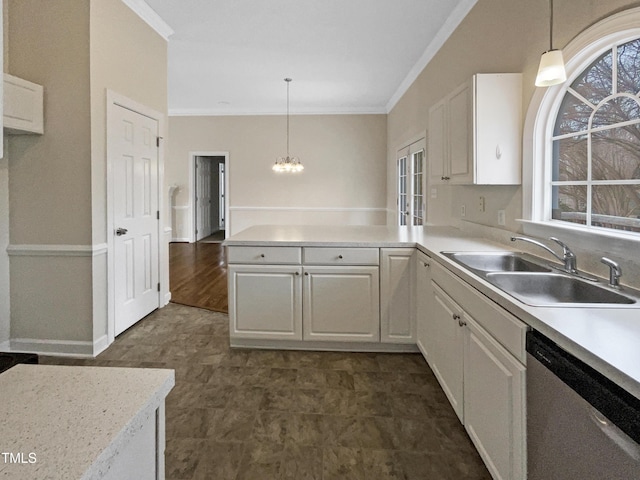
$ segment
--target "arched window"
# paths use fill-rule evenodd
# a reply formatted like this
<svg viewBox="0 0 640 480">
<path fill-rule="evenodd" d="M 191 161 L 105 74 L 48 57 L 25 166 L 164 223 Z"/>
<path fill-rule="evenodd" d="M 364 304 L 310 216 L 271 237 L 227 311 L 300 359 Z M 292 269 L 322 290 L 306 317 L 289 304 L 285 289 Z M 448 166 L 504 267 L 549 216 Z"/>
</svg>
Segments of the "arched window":
<svg viewBox="0 0 640 480">
<path fill-rule="evenodd" d="M 592 227 L 599 227 L 636 232 L 640 231 L 640 38 L 615 45 L 600 55 L 568 85 L 557 113 L 552 137 L 551 160 L 551 188 L 547 191 L 550 196 L 551 218 Z"/>
</svg>

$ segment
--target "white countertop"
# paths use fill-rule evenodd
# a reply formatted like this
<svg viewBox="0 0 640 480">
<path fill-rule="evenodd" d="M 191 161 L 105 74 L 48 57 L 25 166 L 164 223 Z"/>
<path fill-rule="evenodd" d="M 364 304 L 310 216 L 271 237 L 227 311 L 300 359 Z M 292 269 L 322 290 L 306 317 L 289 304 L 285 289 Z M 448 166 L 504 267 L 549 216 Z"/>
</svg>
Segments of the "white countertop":
<svg viewBox="0 0 640 480">
<path fill-rule="evenodd" d="M 524 322 L 545 335 L 562 347 L 612 380 L 635 396 L 640 398 L 640 306 L 622 308 L 538 307 L 526 305 L 493 286 L 477 275 L 441 255 L 441 251 L 475 251 L 518 250 L 488 240 L 471 236 L 451 227 L 326 226 L 325 226 L 255 226 L 247 229 L 227 239 L 224 245 L 286 246 L 405 247 L 415 247 L 436 259 L 450 270 Z"/>
<path fill-rule="evenodd" d="M 0 374 L 0 452 L 22 453 L 26 464 L 7 463 L 0 456 L 0 477 L 14 480 L 51 479 L 100 479 L 107 473 L 111 463 L 121 449 L 126 448 L 131 437 L 155 412 L 175 383 L 174 370 L 125 368 L 37 365 L 21 364 Z M 35 454 L 35 463 L 28 463 L 30 453 Z"/>
</svg>

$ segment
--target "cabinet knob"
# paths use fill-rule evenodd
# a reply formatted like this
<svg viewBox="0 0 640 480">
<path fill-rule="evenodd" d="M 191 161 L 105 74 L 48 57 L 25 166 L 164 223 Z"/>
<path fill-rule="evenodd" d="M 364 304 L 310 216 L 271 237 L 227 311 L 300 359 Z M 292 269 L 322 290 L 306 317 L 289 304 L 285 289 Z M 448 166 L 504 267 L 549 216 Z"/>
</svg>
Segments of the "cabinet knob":
<svg viewBox="0 0 640 480">
<path fill-rule="evenodd" d="M 297 270 L 295 273 L 296 276 L 299 276 L 300 274 Z"/>
<path fill-rule="evenodd" d="M 460 315 L 456 314 L 453 314 L 452 316 L 454 320 L 460 320 L 461 316 L 460 318 Z"/>
<path fill-rule="evenodd" d="M 307 276 L 310 274 L 307 272 L 305 272 L 304 275 Z"/>
<path fill-rule="evenodd" d="M 260 254 L 260 257 L 263 258 L 265 257 L 265 254 Z"/>
<path fill-rule="evenodd" d="M 458 320 L 458 323 L 460 327 L 463 327 L 467 325 L 467 323 L 466 322 L 462 320 Z"/>
<path fill-rule="evenodd" d="M 426 268 L 430 267 L 430 264 L 425 262 L 423 263 L 424 267 L 428 267 Z"/>
<path fill-rule="evenodd" d="M 338 259 L 343 259 L 343 255 L 338 255 Z"/>
</svg>

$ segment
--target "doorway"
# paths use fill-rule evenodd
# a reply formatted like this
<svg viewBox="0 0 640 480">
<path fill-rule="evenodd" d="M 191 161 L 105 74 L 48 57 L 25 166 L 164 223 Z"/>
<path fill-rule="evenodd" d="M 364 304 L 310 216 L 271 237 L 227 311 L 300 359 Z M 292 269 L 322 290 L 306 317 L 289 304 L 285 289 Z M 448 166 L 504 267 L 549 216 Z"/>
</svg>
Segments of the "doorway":
<svg viewBox="0 0 640 480">
<path fill-rule="evenodd" d="M 228 153 L 204 153 L 192 153 L 192 191 L 193 219 L 191 235 L 192 241 L 206 243 L 220 243 L 226 238 L 228 229 L 228 184 L 227 171 Z"/>
</svg>

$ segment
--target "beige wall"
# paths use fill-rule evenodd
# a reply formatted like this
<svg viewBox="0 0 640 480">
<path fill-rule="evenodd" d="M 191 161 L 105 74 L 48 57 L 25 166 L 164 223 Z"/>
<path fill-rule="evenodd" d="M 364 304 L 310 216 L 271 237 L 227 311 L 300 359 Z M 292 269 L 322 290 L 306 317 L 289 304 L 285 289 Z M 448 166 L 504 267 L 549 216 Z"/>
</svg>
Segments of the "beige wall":
<svg viewBox="0 0 640 480">
<path fill-rule="evenodd" d="M 170 117 L 169 122 L 170 137 L 165 169 L 167 185 L 177 184 L 180 189 L 175 197 L 175 204 L 179 207 L 189 207 L 193 190 L 189 186 L 189 152 L 229 152 L 229 187 L 228 198 L 231 209 L 231 234 L 253 224 L 277 223 L 282 224 L 340 224 L 385 223 L 386 141 L 386 115 L 304 115 L 290 117 L 290 154 L 300 157 L 305 167 L 304 173 L 300 175 L 278 174 L 270 170 L 277 156 L 286 155 L 286 116 Z M 191 210 L 179 208 L 174 211 L 174 238 L 189 237 Z"/>
<path fill-rule="evenodd" d="M 107 255 L 103 246 L 106 241 L 106 89 L 110 89 L 163 113 L 167 110 L 166 42 L 119 0 L 57 0 L 53 2 L 37 0 L 8 0 L 8 72 L 44 86 L 44 135 L 11 136 L 9 140 L 9 185 L 10 241 L 12 250 L 20 252 L 11 256 L 11 345 L 62 352 L 91 353 L 97 342 L 104 342 L 107 326 Z M 45 245 L 46 254 L 30 253 L 29 245 Z M 73 250 L 73 256 L 66 255 L 65 249 Z"/>
<path fill-rule="evenodd" d="M 514 1 L 510 0 L 479 0 L 475 6 L 401 99 L 388 116 L 388 153 L 387 204 L 391 209 L 395 204 L 395 152 L 406 138 L 426 130 L 429 108 L 451 90 L 475 73 L 523 72 L 523 108 L 525 113 L 535 88 L 534 80 L 541 53 L 548 49 L 549 28 L 548 19 L 549 4 L 547 0 Z M 461 205 L 466 204 L 466 220 L 490 226 L 497 226 L 497 210 L 506 209 L 507 229 L 518 230 L 515 219 L 522 216 L 521 188 L 517 187 L 497 186 L 461 186 L 457 187 L 438 187 L 438 199 L 428 199 L 428 221 L 439 223 L 455 222 L 459 215 Z M 555 12 L 554 47 L 561 48 L 587 27 L 614 12 L 637 5 L 638 1 L 620 0 L 566 0 L 554 3 Z M 483 214 L 476 207 L 479 195 L 486 197 L 486 210 Z"/>
</svg>

